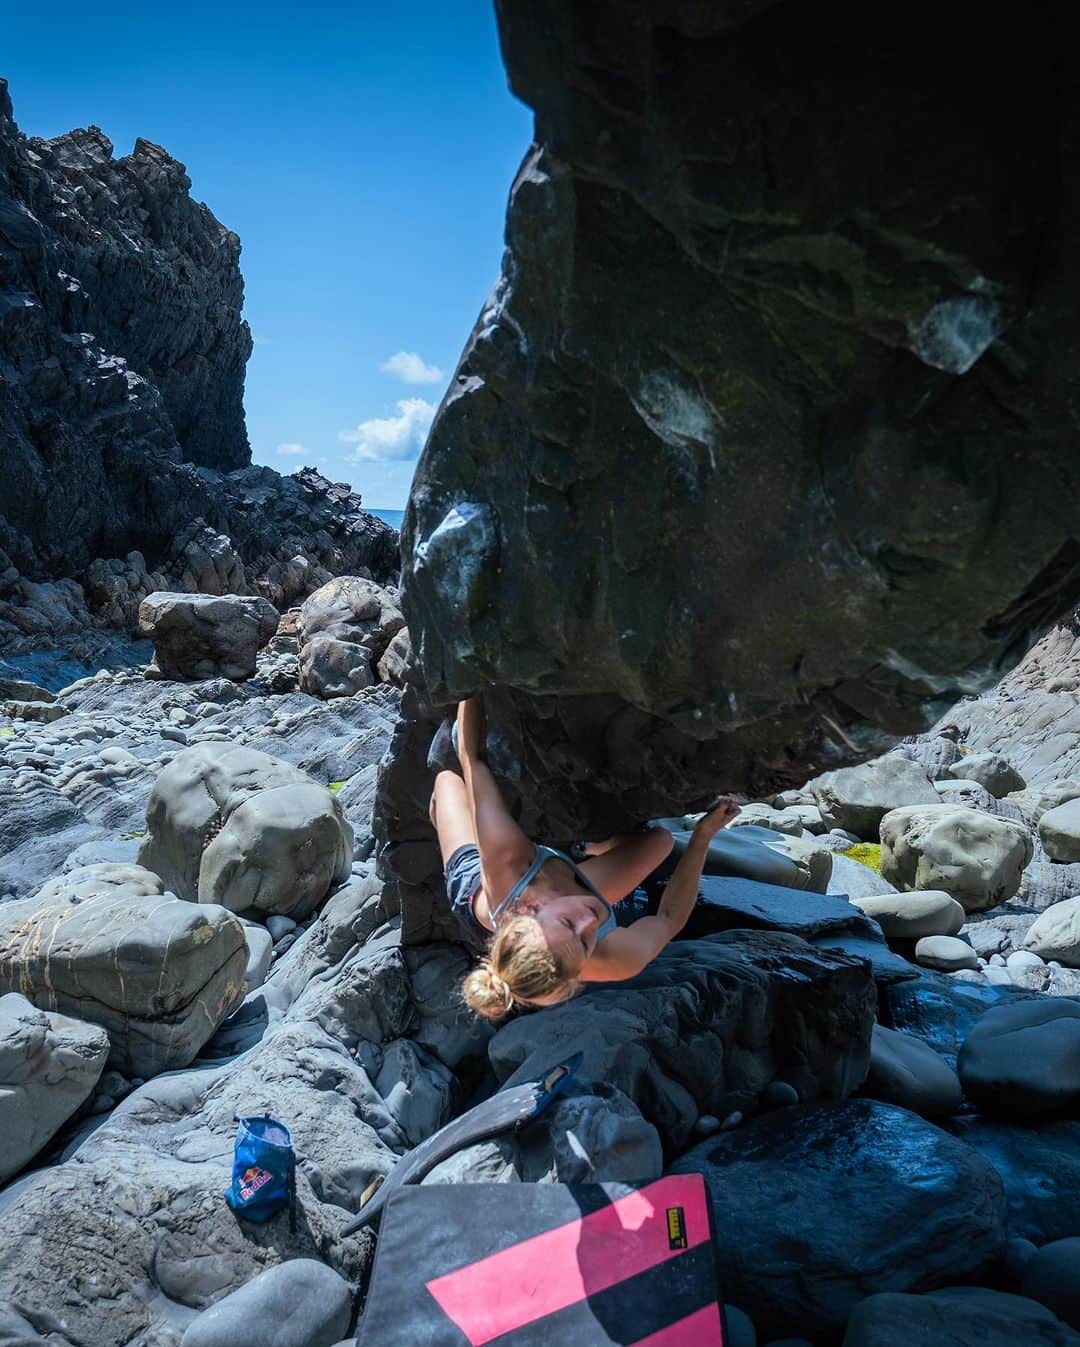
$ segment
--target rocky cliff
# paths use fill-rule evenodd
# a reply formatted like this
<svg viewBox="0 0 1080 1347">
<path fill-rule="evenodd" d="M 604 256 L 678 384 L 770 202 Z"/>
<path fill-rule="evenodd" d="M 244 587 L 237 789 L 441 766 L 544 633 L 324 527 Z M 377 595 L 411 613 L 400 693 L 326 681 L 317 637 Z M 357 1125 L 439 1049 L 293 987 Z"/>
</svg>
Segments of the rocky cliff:
<svg viewBox="0 0 1080 1347">
<path fill-rule="evenodd" d="M 6 82 L 0 79 L 0 626 L 6 643 L 58 631 L 58 604 L 33 586 L 61 576 L 82 581 L 94 612 L 130 616 L 148 582 L 202 588 L 198 572 L 208 553 L 229 554 L 226 590 L 259 586 L 277 604 L 301 597 L 333 574 L 367 569 L 386 579 L 397 569 L 394 532 L 361 510 L 360 496 L 307 468 L 289 479 L 251 464 L 242 403 L 245 366 L 253 343 L 244 319 L 239 239 L 189 194 L 187 170 L 160 147 L 140 139 L 131 154 L 117 159 L 108 138 L 95 126 L 48 140 L 26 139 L 13 120 Z M 127 577 L 125 593 L 117 596 L 117 578 Z M 223 592 L 220 574 L 209 592 Z"/>
<path fill-rule="evenodd" d="M 6 521 L 0 541 L 18 567 L 39 577 L 78 570 L 95 555 L 116 555 L 136 546 L 153 552 L 155 541 L 174 533 L 176 520 L 201 515 L 206 489 L 185 462 L 228 471 L 250 462 L 242 405 L 244 367 L 251 350 L 250 332 L 240 316 L 243 296 L 238 239 L 187 193 L 191 183 L 183 166 L 154 144 L 139 139 L 130 155 L 115 160 L 109 139 L 94 126 L 47 141 L 24 137 L 14 123 L 5 81 L 0 86 L 0 430 L 4 445 L 0 471 L 0 499 Z"/>
<path fill-rule="evenodd" d="M 985 24 L 973 3 L 892 11 L 862 6 L 638 4 L 498 1 L 501 38 L 512 90 L 535 109 L 535 140 L 511 189 L 502 277 L 477 323 L 421 459 L 403 532 L 404 607 L 434 703 L 488 688 L 494 766 L 521 798 L 527 827 L 564 839 L 688 805 L 709 788 L 764 792 L 925 725 L 959 694 L 983 687 L 1022 650 L 1031 631 L 1066 609 L 1077 593 L 1080 460 L 1076 452 L 1077 248 L 1077 104 L 1060 5 L 1042 6 L 1006 31 Z"/>
</svg>

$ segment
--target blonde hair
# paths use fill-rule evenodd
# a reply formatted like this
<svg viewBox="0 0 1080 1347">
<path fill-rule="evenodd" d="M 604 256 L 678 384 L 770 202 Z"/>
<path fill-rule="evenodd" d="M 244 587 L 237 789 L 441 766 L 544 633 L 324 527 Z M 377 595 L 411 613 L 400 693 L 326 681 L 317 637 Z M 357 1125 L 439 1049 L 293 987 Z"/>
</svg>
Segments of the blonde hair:
<svg viewBox="0 0 1080 1347">
<path fill-rule="evenodd" d="M 578 980 L 564 968 L 558 956 L 549 947 L 539 923 L 533 915 L 516 915 L 500 927 L 492 942 L 487 957 L 463 980 L 462 991 L 463 999 L 475 1012 L 492 1021 L 502 1020 L 516 1004 L 554 1004 L 571 998 L 579 988 Z"/>
</svg>

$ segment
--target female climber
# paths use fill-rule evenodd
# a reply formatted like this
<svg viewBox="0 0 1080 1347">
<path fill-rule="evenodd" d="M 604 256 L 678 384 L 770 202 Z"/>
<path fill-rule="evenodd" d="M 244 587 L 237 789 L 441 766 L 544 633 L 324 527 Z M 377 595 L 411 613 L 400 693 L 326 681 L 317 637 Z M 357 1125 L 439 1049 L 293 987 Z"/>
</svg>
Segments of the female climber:
<svg viewBox="0 0 1080 1347">
<path fill-rule="evenodd" d="M 558 850 L 534 845 L 512 818 L 484 758 L 485 728 L 481 702 L 473 698 L 458 705 L 456 748 L 463 775 L 445 769 L 437 774 L 429 814 L 438 834 L 450 904 L 471 945 L 485 951 L 481 964 L 466 977 L 462 990 L 466 1003 L 492 1021 L 503 1018 L 514 1006 L 550 1006 L 571 998 L 584 983 L 623 980 L 640 972 L 684 926 L 695 903 L 710 841 L 738 810 L 726 796 L 695 825 L 690 842 L 666 886 L 657 912 L 617 928 L 611 906 L 631 893 L 670 853 L 674 839 L 663 827 L 615 838 L 579 865 Z"/>
</svg>

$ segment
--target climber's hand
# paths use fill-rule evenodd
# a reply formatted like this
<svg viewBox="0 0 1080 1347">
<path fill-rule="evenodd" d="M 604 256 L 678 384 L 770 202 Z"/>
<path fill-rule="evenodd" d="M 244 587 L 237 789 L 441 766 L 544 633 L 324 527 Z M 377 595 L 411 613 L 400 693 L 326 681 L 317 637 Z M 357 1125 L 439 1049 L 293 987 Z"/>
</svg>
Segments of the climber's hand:
<svg viewBox="0 0 1080 1347">
<path fill-rule="evenodd" d="M 731 796 L 721 796 L 709 812 L 704 815 L 694 826 L 693 833 L 709 841 L 719 831 L 727 825 L 739 813 L 739 806 Z"/>
</svg>

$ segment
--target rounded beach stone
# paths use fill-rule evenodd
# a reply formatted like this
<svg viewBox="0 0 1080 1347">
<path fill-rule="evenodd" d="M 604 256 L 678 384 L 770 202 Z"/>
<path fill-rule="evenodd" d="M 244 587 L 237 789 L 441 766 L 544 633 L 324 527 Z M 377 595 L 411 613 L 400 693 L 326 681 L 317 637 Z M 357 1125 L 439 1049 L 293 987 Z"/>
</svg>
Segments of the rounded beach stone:
<svg viewBox="0 0 1080 1347">
<path fill-rule="evenodd" d="M 1038 824 L 1039 836 L 1045 850 L 1052 860 L 1065 863 L 1080 861 L 1080 799 L 1072 799 L 1042 814 Z"/>
<path fill-rule="evenodd" d="M 945 890 L 960 902 L 968 913 L 983 911 L 1001 904 L 1019 891 L 1022 873 L 1033 857 L 1033 840 L 1025 825 L 968 808 L 939 803 L 897 809 L 885 815 L 880 825 L 882 875 L 902 890 Z"/>
<path fill-rule="evenodd" d="M 1040 915 L 1029 929 L 1024 940 L 1025 948 L 1047 961 L 1054 960 L 1069 967 L 1080 967 L 1080 897 L 1074 897 L 1053 905 Z"/>
<path fill-rule="evenodd" d="M 1080 1329 L 1080 1237 L 1055 1241 L 1037 1250 L 1027 1263 L 1022 1274 L 1021 1290 L 1022 1294 L 1044 1305 L 1065 1322 L 1075 1329 Z"/>
<path fill-rule="evenodd" d="M 332 1347 L 349 1327 L 352 1307 L 352 1291 L 348 1283 L 331 1268 L 313 1259 L 294 1259 L 272 1267 L 197 1316 L 183 1334 L 180 1347 Z"/>
<path fill-rule="evenodd" d="M 984 787 L 994 798 L 1002 798 L 1010 792 L 1025 789 L 1026 782 L 1019 772 L 1001 755 L 993 752 L 979 752 L 959 756 L 948 769 L 948 775 L 955 779 L 973 781 Z"/>
<path fill-rule="evenodd" d="M 747 1314 L 737 1306 L 724 1304 L 724 1316 L 728 1331 L 724 1341 L 724 1347 L 757 1347 L 758 1340 L 754 1324 Z"/>
<path fill-rule="evenodd" d="M 841 828 L 868 839 L 876 839 L 882 816 L 901 805 L 936 804 L 938 797 L 925 770 L 918 764 L 905 757 L 890 754 L 864 764 L 827 773 L 815 780 L 812 790 L 824 824 L 829 828 Z"/>
<path fill-rule="evenodd" d="M 869 1296 L 854 1308 L 843 1339 L 843 1347 L 954 1347 L 1080 1347 L 1080 1337 L 1044 1306 L 1028 1298 L 972 1286 L 946 1288 L 921 1295 L 886 1293 Z"/>
<path fill-rule="evenodd" d="M 983 1013 L 972 1029 L 958 1054 L 957 1069 L 964 1091 L 982 1113 L 1019 1121 L 1035 1118 L 1069 1107 L 1080 1101 L 1080 1004 L 1072 999 L 1041 999 L 1003 1004 Z"/>
<path fill-rule="evenodd" d="M 954 972 L 962 970 L 978 970 L 979 966 L 977 955 L 970 945 L 955 936 L 934 935 L 921 937 L 916 944 L 915 953 L 916 961 L 923 966 L 942 972 Z"/>
<path fill-rule="evenodd" d="M 916 939 L 923 936 L 956 936 L 963 926 L 966 914 L 963 905 L 943 890 L 924 890 L 852 899 L 853 904 L 877 922 L 886 938 L 899 939 Z"/>
<path fill-rule="evenodd" d="M 906 1108 L 925 1117 L 948 1116 L 957 1112 L 963 1102 L 959 1078 L 944 1059 L 921 1039 L 875 1024 L 872 1031 L 870 1070 L 863 1090 L 870 1097 Z"/>
</svg>

